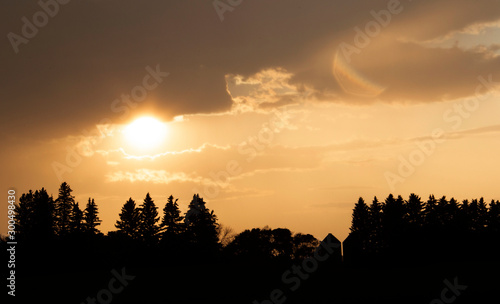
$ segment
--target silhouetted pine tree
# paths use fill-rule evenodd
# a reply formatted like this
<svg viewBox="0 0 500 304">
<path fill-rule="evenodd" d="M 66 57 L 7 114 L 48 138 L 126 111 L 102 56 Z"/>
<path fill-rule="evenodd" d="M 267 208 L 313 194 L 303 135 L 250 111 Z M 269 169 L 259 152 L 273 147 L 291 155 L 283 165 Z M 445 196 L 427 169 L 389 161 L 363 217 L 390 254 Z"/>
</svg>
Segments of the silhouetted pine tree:
<svg viewBox="0 0 500 304">
<path fill-rule="evenodd" d="M 72 207 L 69 218 L 69 233 L 74 235 L 82 233 L 84 231 L 83 218 L 83 212 L 79 207 L 79 203 L 72 203 Z"/>
<path fill-rule="evenodd" d="M 407 202 L 406 201 L 407 217 L 408 223 L 411 225 L 412 229 L 417 229 L 417 228 L 422 226 L 424 218 L 423 217 L 423 208 L 424 204 L 419 196 L 413 193 L 411 193 Z"/>
<path fill-rule="evenodd" d="M 140 206 L 140 215 L 139 232 L 142 240 L 146 242 L 149 245 L 155 245 L 158 241 L 159 233 L 161 229 L 158 223 L 160 219 L 157 208 L 148 192 L 143 202 Z"/>
<path fill-rule="evenodd" d="M 368 237 L 369 221 L 369 209 L 361 196 L 353 209 L 352 217 L 351 232 L 358 232 L 362 235 Z"/>
<path fill-rule="evenodd" d="M 477 225 L 477 229 L 481 231 L 485 230 L 488 224 L 488 208 L 485 202 L 483 197 L 482 196 L 479 200 L 478 205 L 478 210 Z"/>
<path fill-rule="evenodd" d="M 383 207 L 382 223 L 383 231 L 382 240 L 384 244 L 383 246 L 385 254 L 389 259 L 402 258 L 402 254 L 400 251 L 401 247 L 401 243 L 408 227 L 405 222 L 406 208 L 404 201 L 401 196 L 398 196 L 396 200 L 391 193 L 385 200 Z"/>
<path fill-rule="evenodd" d="M 213 211 L 210 211 L 205 205 L 206 203 L 196 193 L 189 205 L 188 210 L 186 213 L 184 221 L 186 226 L 186 235 L 189 242 L 196 247 L 213 253 L 218 250 L 218 227 L 217 218 Z"/>
<path fill-rule="evenodd" d="M 23 193 L 19 199 L 19 204 L 16 204 L 15 209 L 15 217 L 17 222 L 16 225 L 16 237 L 19 238 L 26 237 L 26 238 L 30 235 L 33 230 L 33 221 L 32 216 L 33 218 L 34 196 L 32 189 L 27 193 Z"/>
<path fill-rule="evenodd" d="M 496 201 L 492 200 L 489 205 L 489 208 L 487 220 L 488 230 L 493 233 L 500 233 L 500 201 Z"/>
<path fill-rule="evenodd" d="M 85 231 L 91 234 L 96 234 L 100 233 L 100 232 L 96 227 L 101 224 L 101 220 L 99 219 L 97 206 L 95 203 L 94 199 L 89 198 L 85 210 L 84 209 L 83 219 L 85 227 Z"/>
<path fill-rule="evenodd" d="M 472 199 L 472 200 L 469 206 L 468 219 L 469 217 L 469 225 L 470 225 L 469 229 L 473 231 L 477 231 L 479 230 L 480 222 L 480 218 L 479 203 L 477 199 Z"/>
<path fill-rule="evenodd" d="M 123 234 L 133 239 L 139 239 L 140 210 L 136 206 L 135 202 L 132 198 L 128 198 L 130 199 L 122 206 L 119 216 L 120 219 L 116 222 L 115 226 L 118 230 L 118 232 Z"/>
<path fill-rule="evenodd" d="M 446 214 L 448 214 L 448 216 L 450 220 L 450 226 L 454 227 L 456 230 L 458 223 L 458 219 L 459 207 L 458 203 L 456 199 L 452 197 L 449 201 L 447 206 L 445 210 Z"/>
<path fill-rule="evenodd" d="M 470 203 L 467 199 L 463 200 L 459 208 L 457 214 L 457 226 L 459 227 L 460 231 L 464 232 L 469 231 L 471 226 L 470 211 Z"/>
<path fill-rule="evenodd" d="M 59 188 L 59 194 L 56 200 L 56 226 L 58 235 L 63 236 L 67 235 L 69 231 L 70 221 L 71 212 L 73 208 L 73 204 L 75 203 L 74 198 L 71 194 L 72 190 L 69 185 L 64 181 Z"/>
<path fill-rule="evenodd" d="M 390 193 L 388 197 L 387 197 L 383 206 L 383 213 L 382 222 L 386 236 L 392 236 L 399 233 L 403 227 L 404 220 L 406 213 L 406 209 L 404 203 L 404 201 L 400 195 L 396 200 L 393 195 Z"/>
<path fill-rule="evenodd" d="M 432 230 L 434 227 L 434 229 L 438 226 L 439 220 L 438 215 L 436 210 L 437 206 L 437 200 L 436 200 L 434 195 L 430 195 L 428 200 L 427 201 L 424 206 L 424 211 L 425 225 Z"/>
<path fill-rule="evenodd" d="M 442 196 L 438 201 L 435 207 L 435 216 L 437 219 L 437 224 L 440 230 L 441 229 L 446 226 L 451 222 L 451 218 L 449 213 L 448 212 L 448 201 L 446 198 L 446 196 Z"/>
<path fill-rule="evenodd" d="M 163 230 L 162 235 L 162 240 L 167 241 L 172 240 L 172 238 L 176 237 L 182 233 L 184 229 L 183 221 L 184 217 L 180 215 L 182 211 L 180 211 L 177 203 L 178 199 L 174 199 L 172 195 L 168 197 L 168 200 L 163 210 L 163 215 L 161 223 L 161 229 Z"/>
<path fill-rule="evenodd" d="M 382 244 L 381 238 L 382 230 L 382 204 L 378 200 L 376 196 L 375 196 L 372 202 L 369 207 L 369 241 L 370 245 L 369 247 L 371 252 L 376 254 L 380 252 Z"/>
<path fill-rule="evenodd" d="M 16 227 L 16 236 L 19 238 L 26 238 L 40 240 L 45 240 L 48 238 L 52 238 L 55 234 L 54 228 L 55 216 L 55 204 L 52 196 L 49 196 L 46 190 L 43 188 L 33 193 L 31 189 L 27 194 L 22 194 L 19 200 L 20 203 L 15 208 L 17 224 Z"/>
</svg>

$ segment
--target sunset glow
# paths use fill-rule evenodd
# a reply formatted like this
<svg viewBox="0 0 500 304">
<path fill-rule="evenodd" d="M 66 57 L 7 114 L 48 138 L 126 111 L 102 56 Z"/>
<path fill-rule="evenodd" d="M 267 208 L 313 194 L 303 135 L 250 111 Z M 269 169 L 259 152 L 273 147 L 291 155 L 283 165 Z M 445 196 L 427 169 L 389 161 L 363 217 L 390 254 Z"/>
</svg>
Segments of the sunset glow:
<svg viewBox="0 0 500 304">
<path fill-rule="evenodd" d="M 0 242 L 9 293 L 20 295 L 19 303 L 41 302 L 60 303 L 245 303 L 252 304 L 335 303 L 339 304 L 394 303 L 500 303 L 500 240 L 500 0 L 368 0 L 346 1 L 316 0 L 199 0 L 175 1 L 100 0 L 94 1 L 41 0 L 33 1 L 0 1 L 3 37 L 0 41 L 0 162 L 3 199 L 0 210 Z"/>
</svg>

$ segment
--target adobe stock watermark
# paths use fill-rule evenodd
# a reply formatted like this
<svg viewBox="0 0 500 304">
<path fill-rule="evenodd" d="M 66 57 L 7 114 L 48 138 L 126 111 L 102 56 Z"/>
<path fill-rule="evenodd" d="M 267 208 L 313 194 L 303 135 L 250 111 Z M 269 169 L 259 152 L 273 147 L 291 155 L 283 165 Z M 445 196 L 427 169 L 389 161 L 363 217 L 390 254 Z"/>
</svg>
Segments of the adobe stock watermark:
<svg viewBox="0 0 500 304">
<path fill-rule="evenodd" d="M 406 179 L 415 173 L 417 168 L 423 165 L 427 158 L 431 156 L 436 150 L 438 145 L 443 143 L 447 140 L 444 138 L 445 130 L 439 127 L 432 130 L 428 139 L 417 142 L 415 147 L 405 158 L 402 154 L 398 156 L 399 163 L 396 172 L 390 171 L 385 171 L 384 176 L 392 192 L 396 190 L 396 184 L 405 182 Z M 474 97 L 466 99 L 459 103 L 455 103 L 443 113 L 443 121 L 451 124 L 450 128 L 452 131 L 457 130 L 462 125 L 463 121 L 471 117 L 472 113 L 478 110 L 481 102 L 490 97 L 493 91 L 497 90 L 500 86 L 500 82 L 494 82 L 490 73 L 487 78 L 479 75 L 477 78 L 480 84 L 476 86 Z M 480 93 L 484 91 L 485 89 L 487 93 Z"/>
<path fill-rule="evenodd" d="M 213 0 L 212 4 L 221 22 L 225 21 L 224 20 L 224 14 L 227 12 L 233 12 L 236 7 L 240 5 L 244 1 L 242 0 L 224 0 L 226 1 L 218 0 Z"/>
<path fill-rule="evenodd" d="M 6 239 L 8 259 L 7 267 L 8 267 L 7 278 L 8 295 L 16 297 L 16 251 L 17 241 L 15 236 L 16 228 L 17 223 L 15 215 L 16 191 L 13 189 L 9 189 L 7 193 L 8 214 L 7 218 L 8 218 L 7 224 L 8 231 Z"/>
<path fill-rule="evenodd" d="M 377 12 L 371 9 L 370 14 L 374 20 L 368 21 L 362 30 L 359 26 L 354 27 L 355 35 L 353 39 L 353 44 L 343 42 L 339 45 L 338 50 L 343 56 L 345 60 L 349 63 L 351 62 L 351 56 L 354 54 L 360 54 L 362 49 L 367 47 L 371 43 L 372 39 L 379 35 L 383 29 L 389 25 L 394 15 L 400 14 L 404 8 L 399 0 L 389 0 L 385 9 L 380 10 Z"/>
<path fill-rule="evenodd" d="M 96 297 L 87 297 L 86 301 L 80 304 L 97 304 L 95 303 L 104 304 L 108 304 L 112 302 L 113 296 L 122 292 L 126 286 L 128 286 L 129 282 L 133 280 L 136 276 L 127 275 L 125 271 L 125 267 L 123 267 L 120 273 L 114 269 L 111 272 L 113 276 L 109 281 L 107 287 L 102 289 L 98 291 Z"/>
<path fill-rule="evenodd" d="M 441 293 L 439 298 L 434 299 L 428 304 L 449 304 L 455 302 L 458 296 L 460 296 L 462 291 L 466 290 L 468 286 L 464 285 L 459 285 L 458 282 L 458 277 L 453 278 L 453 285 L 447 278 L 443 281 L 446 286 L 446 287 L 442 289 Z"/>
<path fill-rule="evenodd" d="M 119 118 L 123 120 L 129 115 L 132 109 L 136 108 L 139 104 L 147 98 L 148 92 L 153 90 L 159 86 L 169 74 L 168 72 L 161 72 L 159 63 L 153 68 L 149 66 L 145 68 L 147 72 L 143 78 L 141 84 L 135 86 L 131 89 L 130 94 L 123 94 L 118 98 L 111 102 L 110 108 L 113 113 L 123 113 Z M 56 161 L 52 162 L 52 168 L 60 183 L 64 181 L 63 175 L 67 173 L 71 173 L 74 169 L 80 165 L 84 157 L 89 155 L 90 151 L 92 151 L 91 146 L 100 143 L 106 135 L 97 126 L 90 132 L 85 129 L 81 131 L 81 135 L 88 139 L 86 144 L 76 148 L 70 145 L 66 146 L 66 154 L 64 163 Z M 98 125 L 113 124 L 112 120 L 108 118 L 104 118 L 99 121 Z"/>
<path fill-rule="evenodd" d="M 312 257 L 307 258 L 302 261 L 301 265 L 294 265 L 283 273 L 281 277 L 282 283 L 288 285 L 287 287 L 290 292 L 294 292 L 300 288 L 302 282 L 310 278 L 311 275 L 318 270 L 320 263 L 325 261 L 333 254 L 340 251 L 340 243 L 336 242 L 333 235 L 329 234 L 316 249 Z M 283 290 L 278 288 L 271 291 L 269 295 L 269 299 L 266 299 L 260 302 L 255 299 L 252 304 L 281 304 L 285 302 L 287 298 Z"/>
<path fill-rule="evenodd" d="M 247 156 L 245 159 L 247 163 L 251 162 L 258 154 L 270 146 L 276 133 L 278 133 L 285 128 L 286 122 L 286 118 L 284 113 L 274 109 L 273 115 L 269 121 L 262 124 L 256 136 L 252 136 L 238 145 L 238 153 L 243 156 Z M 226 188 L 229 184 L 232 177 L 239 175 L 243 169 L 239 161 L 233 159 L 228 161 L 224 169 L 217 172 L 211 171 L 209 174 L 213 182 L 206 184 L 200 192 L 197 188 L 192 189 L 194 193 L 201 193 L 203 197 L 210 199 L 217 197 L 222 189 Z"/>
<path fill-rule="evenodd" d="M 22 44 L 28 44 L 29 40 L 34 38 L 38 33 L 40 29 L 46 26 L 49 22 L 50 18 L 54 18 L 58 13 L 60 9 L 60 5 L 68 4 L 70 0 L 41 0 L 37 2 L 41 9 L 32 15 L 31 20 L 24 16 L 21 19 L 23 24 L 20 31 L 21 35 L 19 35 L 13 32 L 8 32 L 7 37 L 15 53 L 18 54 L 19 52 L 19 46 Z"/>
</svg>

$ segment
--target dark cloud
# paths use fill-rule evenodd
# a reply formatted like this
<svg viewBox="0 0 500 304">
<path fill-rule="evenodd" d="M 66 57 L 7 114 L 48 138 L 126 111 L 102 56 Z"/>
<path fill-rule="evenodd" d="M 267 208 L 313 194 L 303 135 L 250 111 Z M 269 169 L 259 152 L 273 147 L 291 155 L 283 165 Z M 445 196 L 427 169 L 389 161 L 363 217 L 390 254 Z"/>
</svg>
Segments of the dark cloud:
<svg viewBox="0 0 500 304">
<path fill-rule="evenodd" d="M 59 7 L 59 12 L 26 44 L 19 45 L 19 53 L 15 54 L 7 36 L 10 31 L 20 35 L 23 15 L 30 19 L 41 8 L 33 1 L 4 1 L 1 5 L 4 38 L 0 43 L 2 104 L 0 110 L 4 113 L 1 127 L 4 137 L 8 125 L 9 133 L 35 137 L 50 137 L 78 133 L 105 118 L 115 122 L 125 122 L 124 111 L 112 111 L 111 104 L 123 94 L 130 94 L 135 87 L 143 83 L 147 66 L 156 67 L 169 74 L 158 87 L 148 92 L 148 97 L 132 110 L 137 111 L 152 109 L 167 119 L 179 114 L 220 112 L 229 109 L 232 103 L 226 87 L 225 74 L 250 76 L 264 69 L 281 67 L 294 75 L 291 81 L 299 87 L 307 86 L 317 96 L 335 101 L 353 98 L 341 91 L 332 74 L 332 58 L 339 43 L 352 41 L 355 26 L 362 26 L 373 19 L 369 11 L 385 9 L 390 1 L 383 0 L 355 2 L 318 0 L 314 1 L 244 1 L 231 12 L 225 12 L 222 23 L 210 1 L 136 1 L 130 0 L 82 1 L 74 0 Z M 490 22 L 499 18 L 498 1 L 462 1 L 460 6 L 454 1 L 416 1 L 404 4 L 404 9 L 383 32 L 391 38 L 390 43 L 374 42 L 353 62 L 368 75 L 389 88 L 380 98 L 392 101 L 402 99 L 428 101 L 447 95 L 454 97 L 467 96 L 476 83 L 475 76 L 499 71 L 499 60 L 460 50 L 434 50 L 395 41 L 400 37 L 419 40 L 432 39 L 477 23 Z"/>
</svg>

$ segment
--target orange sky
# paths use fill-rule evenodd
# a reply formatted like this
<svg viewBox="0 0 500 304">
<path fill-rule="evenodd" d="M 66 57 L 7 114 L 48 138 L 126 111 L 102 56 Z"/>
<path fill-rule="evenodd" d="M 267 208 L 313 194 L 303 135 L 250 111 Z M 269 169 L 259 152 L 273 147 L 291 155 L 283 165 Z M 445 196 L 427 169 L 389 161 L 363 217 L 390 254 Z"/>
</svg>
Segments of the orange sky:
<svg viewBox="0 0 500 304">
<path fill-rule="evenodd" d="M 296 232 L 310 233 L 321 239 L 330 232 L 342 239 L 348 235 L 352 209 L 358 197 L 384 199 L 390 192 L 407 198 L 412 191 L 425 198 L 430 194 L 459 198 L 499 199 L 500 105 L 500 34 L 498 2 L 492 1 L 362 1 L 352 4 L 330 1 L 246 1 L 225 12 L 206 1 L 173 4 L 154 1 L 141 3 L 127 0 L 118 5 L 117 1 L 76 2 L 60 6 L 58 12 L 27 43 L 17 44 L 6 38 L 0 44 L 2 101 L 1 152 L 3 190 L 16 189 L 19 194 L 44 187 L 56 197 L 60 182 L 68 182 L 81 206 L 92 196 L 99 206 L 103 232 L 113 229 L 121 207 L 130 196 L 140 204 L 148 191 L 161 210 L 170 194 L 178 198 L 184 212 L 194 193 L 199 193 L 219 217 L 219 221 L 237 231 L 258 226 L 286 227 Z M 30 17 L 41 9 L 35 4 L 3 3 L 2 29 L 23 36 L 23 16 Z M 153 117 L 165 124 L 165 131 L 148 147 L 143 141 L 152 131 L 132 141 L 123 132 L 137 117 Z M 4 218 L 6 207 L 0 213 Z"/>
</svg>

